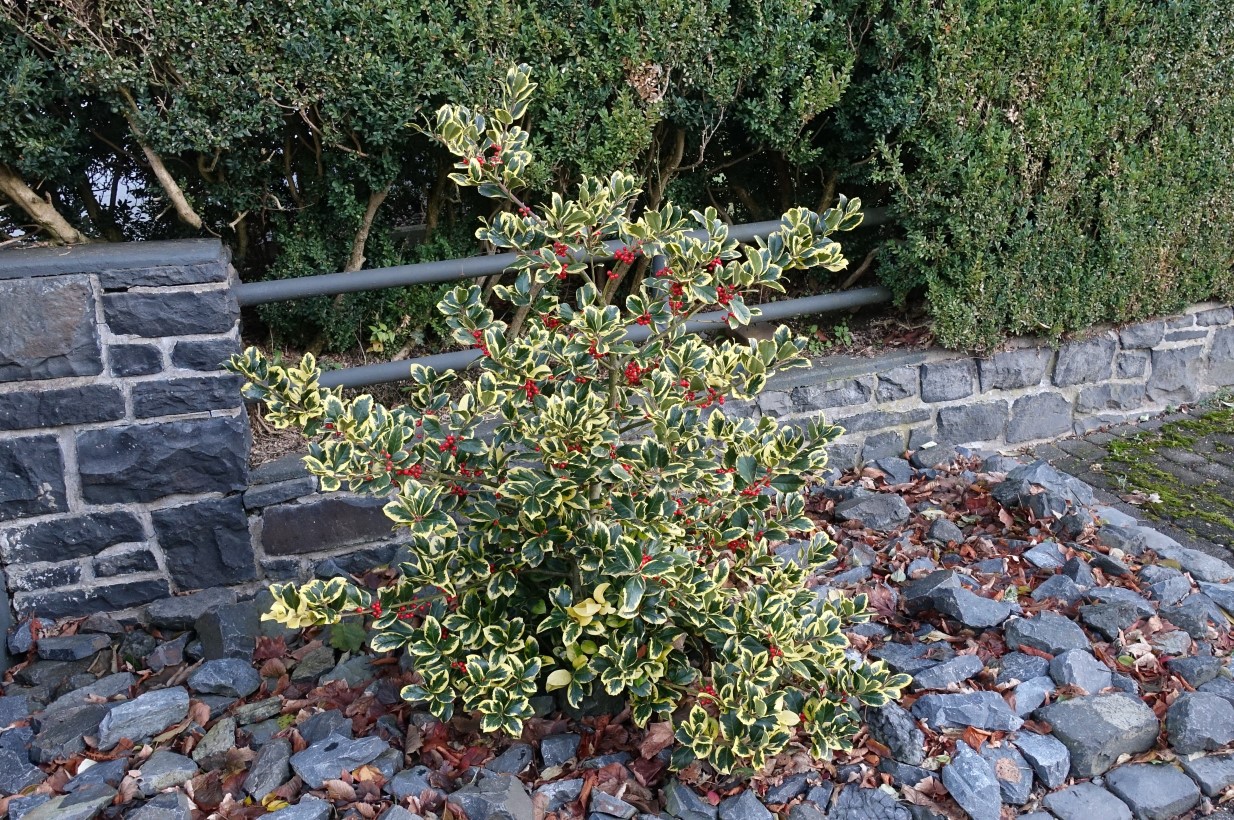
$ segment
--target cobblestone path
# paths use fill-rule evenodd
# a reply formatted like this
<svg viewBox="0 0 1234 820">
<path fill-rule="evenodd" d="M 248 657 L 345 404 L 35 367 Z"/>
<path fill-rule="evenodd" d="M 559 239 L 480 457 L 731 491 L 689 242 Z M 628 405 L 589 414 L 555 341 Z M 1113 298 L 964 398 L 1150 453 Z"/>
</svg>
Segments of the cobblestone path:
<svg viewBox="0 0 1234 820">
<path fill-rule="evenodd" d="M 1186 412 L 1176 412 L 1137 423 L 1125 424 L 1032 449 L 1034 454 L 1093 486 L 1106 502 L 1140 518 L 1148 518 L 1162 531 L 1184 544 L 1228 560 L 1234 557 L 1234 408 L 1219 404 Z"/>
</svg>

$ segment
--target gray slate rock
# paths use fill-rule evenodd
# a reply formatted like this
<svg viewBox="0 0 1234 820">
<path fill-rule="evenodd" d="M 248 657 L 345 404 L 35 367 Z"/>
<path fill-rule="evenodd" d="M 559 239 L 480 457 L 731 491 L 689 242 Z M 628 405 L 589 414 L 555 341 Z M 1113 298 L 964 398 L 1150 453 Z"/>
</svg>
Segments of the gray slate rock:
<svg viewBox="0 0 1234 820">
<path fill-rule="evenodd" d="M 30 751 L 30 758 L 35 763 L 50 763 L 58 757 L 67 758 L 84 749 L 83 736 L 98 736 L 100 724 L 110 710 L 110 704 L 91 704 L 83 706 L 65 708 L 49 714 L 45 712 L 40 719 L 38 732 L 33 739 Z"/>
<path fill-rule="evenodd" d="M 1179 758 L 1185 772 L 1197 783 L 1205 796 L 1214 797 L 1234 785 L 1234 753 L 1229 754 L 1197 756 L 1193 759 L 1186 757 Z"/>
<path fill-rule="evenodd" d="M 127 815 L 127 820 L 191 820 L 193 805 L 185 793 L 177 791 L 157 795 L 136 811 Z"/>
<path fill-rule="evenodd" d="M 1018 717 L 1025 718 L 1044 703 L 1046 698 L 1055 691 L 1054 681 L 1048 676 L 1035 677 L 1017 684 L 1014 690 L 1015 702 L 1014 711 Z"/>
<path fill-rule="evenodd" d="M 331 814 L 331 805 L 328 801 L 310 796 L 305 796 L 296 804 L 265 815 L 270 820 L 328 820 Z"/>
<path fill-rule="evenodd" d="M 1025 481 L 1062 497 L 1077 506 L 1088 507 L 1093 505 L 1095 498 L 1091 487 L 1072 477 L 1059 472 L 1045 461 L 1039 460 L 1017 467 L 1007 474 L 1007 481 Z"/>
<path fill-rule="evenodd" d="M 528 769 L 534 761 L 534 751 L 531 746 L 525 743 L 515 743 L 504 752 L 487 763 L 484 768 L 490 771 L 502 774 L 519 775 Z"/>
<path fill-rule="evenodd" d="M 313 714 L 296 727 L 300 735 L 310 746 L 318 743 L 331 736 L 335 736 L 349 738 L 353 738 L 353 725 L 351 719 L 347 717 L 337 708 Z"/>
<path fill-rule="evenodd" d="M 907 808 L 896 801 L 894 797 L 879 789 L 862 788 L 855 785 L 850 785 L 843 788 L 835 797 L 827 814 L 828 820 L 911 820 L 911 815 Z"/>
<path fill-rule="evenodd" d="M 1167 659 L 1166 666 L 1168 671 L 1179 676 L 1191 686 L 1197 688 L 1217 678 L 1225 667 L 1220 659 L 1208 656 L 1198 656 L 1194 657 L 1181 657 Z"/>
<path fill-rule="evenodd" d="M 1109 668 L 1098 660 L 1087 650 L 1072 649 L 1058 655 L 1050 662 L 1050 675 L 1059 686 L 1075 686 L 1083 690 L 1085 694 L 1095 694 L 1110 686 L 1112 682 L 1112 674 Z"/>
<path fill-rule="evenodd" d="M 717 809 L 703 799 L 687 786 L 674 779 L 665 786 L 665 810 L 670 816 L 683 820 L 715 820 L 717 813 Z"/>
<path fill-rule="evenodd" d="M 241 726 L 272 718 L 280 713 L 283 701 L 281 697 L 275 696 L 266 699 L 242 705 L 236 709 L 233 715 Z"/>
<path fill-rule="evenodd" d="M 779 785 L 769 787 L 764 795 L 764 802 L 769 805 L 785 804 L 808 791 L 810 783 L 810 774 L 800 773 L 786 777 Z"/>
<path fill-rule="evenodd" d="M 0 696 L 0 729 L 7 727 L 18 721 L 26 720 L 30 717 L 32 709 L 28 698 L 23 695 L 11 695 L 7 696 Z"/>
<path fill-rule="evenodd" d="M 69 636 L 41 638 L 37 644 L 38 655 L 42 660 L 61 661 L 69 661 L 85 659 L 110 646 L 110 640 L 107 635 L 97 634 L 78 634 Z"/>
<path fill-rule="evenodd" d="M 277 738 L 265 744 L 260 750 L 251 764 L 244 782 L 244 789 L 255 800 L 260 802 L 263 797 L 291 778 L 290 763 L 292 748 L 289 739 Z"/>
<path fill-rule="evenodd" d="M 143 693 L 133 700 L 115 705 L 101 722 L 98 735 L 99 749 L 110 750 L 124 737 L 139 743 L 168 727 L 184 719 L 188 712 L 189 698 L 188 691 L 181 686 Z"/>
<path fill-rule="evenodd" d="M 1234 707 L 1225 699 L 1213 694 L 1197 692 L 1183 694 L 1167 709 L 1166 726 L 1170 744 L 1178 754 L 1185 754 L 1214 750 L 1234 741 Z"/>
<path fill-rule="evenodd" d="M 887 474 L 888 483 L 893 485 L 909 483 L 913 476 L 913 469 L 907 460 L 897 457 L 884 457 L 875 461 L 874 465 Z"/>
<path fill-rule="evenodd" d="M 192 628 L 198 619 L 211 609 L 236 602 L 237 598 L 235 590 L 224 587 L 216 587 L 181 596 L 174 596 L 157 601 L 148 605 L 144 611 L 152 626 L 169 631 L 184 631 Z"/>
<path fill-rule="evenodd" d="M 1153 747 L 1159 731 L 1159 723 L 1152 710 L 1137 698 L 1120 693 L 1084 696 L 1056 703 L 1038 710 L 1037 716 L 1051 725 L 1054 736 L 1066 746 L 1071 756 L 1071 772 L 1076 777 L 1085 778 L 1101 774 L 1110 769 L 1122 754 L 1138 754 Z"/>
<path fill-rule="evenodd" d="M 615 817 L 621 820 L 628 820 L 638 814 L 638 809 L 625 801 L 601 791 L 593 791 L 590 800 L 590 809 L 595 817 L 597 812 L 600 817 Z M 740 820 L 741 816 L 739 812 L 733 820 Z M 721 817 L 723 817 L 723 807 L 721 807 Z M 730 798 L 730 800 L 737 800 L 740 798 Z"/>
<path fill-rule="evenodd" d="M 966 589 L 944 589 L 935 591 L 931 596 L 935 609 L 972 629 L 984 629 L 996 626 L 1005 621 L 1011 615 L 1011 605 L 1002 601 L 997 601 L 980 596 Z"/>
<path fill-rule="evenodd" d="M 71 792 L 90 784 L 101 783 L 116 788 L 129 770 L 129 760 L 125 757 L 114 760 L 95 764 L 80 772 L 65 784 L 63 791 Z"/>
<path fill-rule="evenodd" d="M 1014 618 L 1005 623 L 1005 641 L 1010 648 L 1017 649 L 1023 645 L 1054 655 L 1059 654 L 1069 649 L 1089 649 L 1089 641 L 1081 628 L 1069 619 L 1050 611 L 1044 611 L 1031 618 Z"/>
<path fill-rule="evenodd" d="M 25 820 L 90 820 L 111 803 L 117 793 L 116 789 L 102 784 L 92 784 L 74 792 L 56 797 L 25 815 Z"/>
<path fill-rule="evenodd" d="M 1044 805 L 1060 820 L 1132 820 L 1132 814 L 1128 806 L 1108 791 L 1091 783 L 1080 783 L 1067 789 L 1047 795 L 1044 799 Z"/>
<path fill-rule="evenodd" d="M 922 643 L 912 645 L 890 642 L 870 652 L 871 656 L 886 663 L 893 670 L 911 675 L 954 657 L 954 650 L 946 643 Z"/>
<path fill-rule="evenodd" d="M 540 752 L 543 764 L 547 768 L 557 766 L 563 766 L 575 757 L 580 744 L 581 739 L 579 735 L 571 733 L 564 733 L 545 737 L 540 744 Z"/>
<path fill-rule="evenodd" d="M 1048 789 L 1056 789 L 1064 783 L 1070 771 L 1070 753 L 1065 745 L 1052 736 L 1026 732 L 1015 735 L 1012 740 L 1041 782 Z"/>
<path fill-rule="evenodd" d="M 1105 786 L 1131 808 L 1137 820 L 1171 820 L 1187 812 L 1200 802 L 1200 790 L 1194 782 L 1177 767 L 1170 765 L 1140 764 L 1126 764 L 1111 770 L 1105 777 Z"/>
<path fill-rule="evenodd" d="M 412 796 L 418 797 L 426 790 L 443 800 L 446 796 L 445 792 L 437 788 L 432 782 L 433 772 L 426 766 L 418 765 L 397 773 L 387 785 L 387 791 L 401 802 Z"/>
<path fill-rule="evenodd" d="M 48 802 L 52 799 L 50 795 L 36 793 L 32 795 L 10 798 L 8 805 L 8 814 L 9 820 L 24 820 L 35 808 Z"/>
<path fill-rule="evenodd" d="M 27 788 L 39 784 L 46 778 L 46 774 L 40 769 L 30 763 L 26 755 L 9 749 L 0 749 L 0 795 L 12 795 L 18 793 Z"/>
<path fill-rule="evenodd" d="M 774 820 L 774 816 L 759 800 L 752 789 L 748 788 L 739 795 L 727 798 L 721 802 L 717 808 L 718 820 Z M 592 808 L 619 817 L 629 817 L 636 811 L 632 805 L 630 814 L 619 814 L 596 805 L 596 799 L 601 793 L 593 793 Z"/>
<path fill-rule="evenodd" d="M 910 515 L 909 507 L 897 493 L 879 493 L 866 498 L 854 498 L 835 506 L 834 514 L 837 520 L 858 520 L 864 527 L 880 532 L 890 532 L 906 523 Z"/>
<path fill-rule="evenodd" d="M 189 678 L 187 683 L 196 692 L 223 695 L 238 698 L 246 697 L 256 691 L 260 686 L 260 676 L 248 661 L 235 658 L 222 658 L 205 661 Z"/>
<path fill-rule="evenodd" d="M 1000 685 L 1010 683 L 1017 680 L 1021 682 L 1048 674 L 1049 662 L 1045 659 L 1037 656 L 1016 652 L 1011 652 L 1006 654 L 999 659 L 998 672 L 995 683 Z"/>
<path fill-rule="evenodd" d="M 947 689 L 972 677 L 984 670 L 984 664 L 975 654 L 958 655 L 951 660 L 918 672 L 913 678 L 911 686 L 913 691 Z"/>
<path fill-rule="evenodd" d="M 958 526 L 948 519 L 944 518 L 939 518 L 932 523 L 927 532 L 927 538 L 943 546 L 953 543 L 963 543 L 965 539 L 964 533 Z"/>
<path fill-rule="evenodd" d="M 891 751 L 893 759 L 908 765 L 919 766 L 924 762 L 924 735 L 909 712 L 895 702 L 890 702 L 882 707 L 866 709 L 866 719 L 871 735 Z"/>
<path fill-rule="evenodd" d="M 1053 570 L 1060 569 L 1065 565 L 1066 559 L 1056 542 L 1048 541 L 1039 544 L 1024 552 L 1022 557 L 1037 568 L 1045 570 Z"/>
<path fill-rule="evenodd" d="M 165 750 L 161 750 L 153 753 L 139 769 L 138 786 L 143 795 L 150 796 L 156 793 L 179 785 L 189 780 L 197 774 L 199 770 L 196 764 L 190 758 Z"/>
<path fill-rule="evenodd" d="M 985 691 L 958 694 L 928 694 L 918 699 L 913 705 L 913 715 L 928 722 L 931 727 L 938 728 L 971 726 L 982 729 L 1013 731 L 1020 728 L 1024 722 L 1013 713 L 999 693 Z"/>
<path fill-rule="evenodd" d="M 960 588 L 961 584 L 958 574 L 951 570 L 936 570 L 921 578 L 914 580 L 903 587 L 901 591 L 906 611 L 911 615 L 915 615 L 933 608 L 935 595 L 943 590 Z"/>
<path fill-rule="evenodd" d="M 202 645 L 202 650 L 206 659 L 237 658 L 251 661 L 256 637 L 260 632 L 259 614 L 254 601 L 229 604 L 217 605 L 206 610 L 195 622 L 195 628 Z"/>
<path fill-rule="evenodd" d="M 1002 798 L 1000 785 L 990 764 L 975 752 L 963 741 L 956 744 L 956 752 L 951 761 L 942 769 L 941 780 L 954 800 L 975 820 L 1000 820 Z"/>
<path fill-rule="evenodd" d="M 174 640 L 160 644 L 153 652 L 146 656 L 146 664 L 151 671 L 158 672 L 169 666 L 174 666 L 183 662 L 185 649 L 188 643 L 190 634 L 186 632 Z"/>
<path fill-rule="evenodd" d="M 495 775 L 463 788 L 450 795 L 449 803 L 459 806 L 469 820 L 489 820 L 497 818 L 501 820 L 533 820 L 534 811 L 531 799 L 522 783 L 512 775 Z"/>
<path fill-rule="evenodd" d="M 581 778 L 549 782 L 539 787 L 534 794 L 533 802 L 543 801 L 545 814 L 557 811 L 580 796 L 585 781 Z"/>
<path fill-rule="evenodd" d="M 1049 599 L 1055 599 L 1068 606 L 1080 600 L 1083 596 L 1087 588 L 1079 585 L 1067 576 L 1062 574 L 1052 576 L 1038 586 L 1029 596 L 1035 601 L 1043 601 Z"/>
<path fill-rule="evenodd" d="M 385 741 L 375 737 L 354 740 L 337 736 L 331 736 L 292 756 L 290 762 L 294 771 L 313 789 L 321 788 L 325 780 L 336 779 L 345 771 L 349 772 L 372 761 L 389 747 Z"/>
<path fill-rule="evenodd" d="M 235 719 L 231 717 L 223 717 L 215 723 L 191 752 L 191 756 L 202 768 L 207 770 L 217 768 L 222 763 L 227 751 L 236 747 L 235 736 L 237 725 Z"/>
<path fill-rule="evenodd" d="M 1198 585 L 1201 592 L 1206 595 L 1230 615 L 1234 617 L 1234 583 L 1216 584 L 1199 580 Z"/>
<path fill-rule="evenodd" d="M 996 748 L 987 744 L 983 746 L 979 754 L 988 764 L 999 786 L 1002 802 L 1015 806 L 1023 805 L 1028 801 L 1033 785 L 1033 771 L 1021 753 L 1013 745 L 1005 744 Z"/>
<path fill-rule="evenodd" d="M 1079 606 L 1080 616 L 1084 623 L 1110 641 L 1117 640 L 1120 632 L 1128 629 L 1142 618 L 1150 617 L 1155 613 L 1151 605 L 1144 601 L 1137 605 L 1129 602 L 1120 601 Z"/>
</svg>

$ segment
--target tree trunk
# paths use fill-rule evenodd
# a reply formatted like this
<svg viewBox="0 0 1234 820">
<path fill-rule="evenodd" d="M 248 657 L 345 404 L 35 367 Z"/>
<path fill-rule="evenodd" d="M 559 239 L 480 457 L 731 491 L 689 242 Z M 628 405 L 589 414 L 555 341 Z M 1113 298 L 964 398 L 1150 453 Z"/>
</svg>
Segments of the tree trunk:
<svg viewBox="0 0 1234 820">
<path fill-rule="evenodd" d="M 352 272 L 360 270 L 365 260 L 364 253 L 366 245 L 377 211 L 388 195 L 389 186 L 370 194 L 361 225 L 354 238 L 350 255 L 344 272 Z"/>
<path fill-rule="evenodd" d="M 18 206 L 59 244 L 79 244 L 89 242 L 89 238 L 72 226 L 55 208 L 50 202 L 39 196 L 8 164 L 0 163 L 0 191 Z"/>
<path fill-rule="evenodd" d="M 132 95 L 122 88 L 122 93 L 128 105 L 123 114 L 135 139 L 142 150 L 153 173 L 166 194 L 173 209 L 181 221 L 195 229 L 201 229 L 203 224 L 201 217 L 195 212 L 181 188 L 165 165 L 160 155 L 147 143 L 144 133 L 136 121 L 137 107 Z"/>
</svg>

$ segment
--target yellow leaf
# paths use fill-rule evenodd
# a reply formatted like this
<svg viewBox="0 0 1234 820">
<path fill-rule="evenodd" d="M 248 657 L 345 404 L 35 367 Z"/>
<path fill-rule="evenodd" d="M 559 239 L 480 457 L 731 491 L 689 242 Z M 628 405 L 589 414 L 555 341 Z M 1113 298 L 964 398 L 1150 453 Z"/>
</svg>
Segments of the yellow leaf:
<svg viewBox="0 0 1234 820">
<path fill-rule="evenodd" d="M 777 714 L 777 721 L 780 725 L 789 726 L 794 726 L 801 722 L 799 714 L 790 710 L 780 710 Z"/>
<path fill-rule="evenodd" d="M 573 677 L 570 671 L 563 669 L 558 669 L 551 673 L 548 677 L 546 684 L 546 691 L 552 691 L 569 685 Z"/>
</svg>

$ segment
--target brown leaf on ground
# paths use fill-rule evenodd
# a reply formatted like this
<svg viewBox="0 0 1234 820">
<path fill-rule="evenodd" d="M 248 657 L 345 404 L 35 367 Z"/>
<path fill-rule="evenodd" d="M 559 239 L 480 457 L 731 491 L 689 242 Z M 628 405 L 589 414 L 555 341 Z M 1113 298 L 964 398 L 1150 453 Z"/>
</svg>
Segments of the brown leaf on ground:
<svg viewBox="0 0 1234 820">
<path fill-rule="evenodd" d="M 639 747 L 640 755 L 645 759 L 652 758 L 674 743 L 674 731 L 671 722 L 650 723 Z"/>
<path fill-rule="evenodd" d="M 282 636 L 273 637 L 259 636 L 256 640 L 254 655 L 255 660 L 261 662 L 282 657 L 287 654 L 286 639 Z"/>
<path fill-rule="evenodd" d="M 355 802 L 356 798 L 356 792 L 352 785 L 340 779 L 334 779 L 330 780 L 326 780 L 323 785 L 328 799 L 335 801 Z"/>
</svg>

